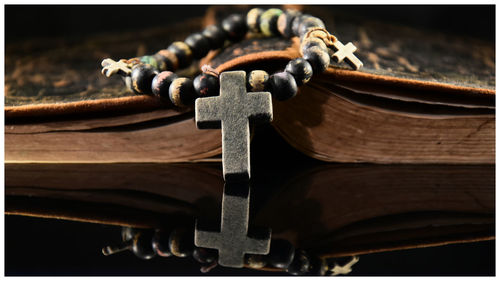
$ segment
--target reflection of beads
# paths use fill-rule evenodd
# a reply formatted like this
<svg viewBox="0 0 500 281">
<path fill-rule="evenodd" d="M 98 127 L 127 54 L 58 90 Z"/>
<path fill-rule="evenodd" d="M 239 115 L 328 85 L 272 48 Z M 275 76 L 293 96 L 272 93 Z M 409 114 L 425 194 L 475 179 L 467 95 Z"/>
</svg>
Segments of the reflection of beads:
<svg viewBox="0 0 500 281">
<path fill-rule="evenodd" d="M 251 71 L 247 77 L 248 91 L 264 91 L 269 90 L 274 98 L 281 101 L 289 99 L 295 96 L 297 92 L 297 87 L 308 82 L 314 73 L 319 74 L 327 68 L 330 62 L 330 57 L 328 49 L 336 39 L 325 30 L 323 21 L 318 18 L 292 10 L 283 11 L 275 8 L 268 9 L 254 8 L 249 11 L 246 16 L 235 14 L 231 15 L 222 21 L 220 25 L 212 25 L 205 28 L 202 32 L 191 34 L 184 42 L 180 41 L 174 42 L 165 50 L 161 50 L 154 55 L 140 57 L 133 68 L 131 76 L 131 87 L 134 92 L 141 94 L 153 94 L 165 99 L 168 97 L 173 104 L 180 107 L 192 106 L 196 98 L 218 95 L 219 80 L 216 73 L 203 73 L 192 81 L 186 78 L 178 77 L 172 72 L 189 66 L 192 62 L 207 55 L 210 50 L 215 50 L 223 47 L 226 41 L 236 42 L 244 38 L 248 32 L 260 33 L 265 36 L 275 36 L 280 35 L 286 38 L 297 36 L 301 38 L 300 51 L 304 56 L 290 61 L 284 71 L 270 75 L 261 70 Z"/>
<path fill-rule="evenodd" d="M 191 256 L 196 261 L 200 263 L 202 272 L 207 272 L 217 265 L 218 254 L 217 250 L 198 247 L 194 246 L 194 232 L 192 228 L 179 227 L 171 229 L 158 229 L 154 231 L 150 229 L 136 229 L 128 227 L 122 227 L 122 243 L 117 246 L 110 246 L 103 248 L 103 254 L 108 255 L 116 253 L 125 250 L 130 250 L 138 257 L 142 259 L 150 259 L 156 256 L 167 258 L 179 257 L 183 258 Z M 281 269 L 292 275 L 324 275 L 331 269 L 332 265 L 328 265 L 325 259 L 310 255 L 305 251 L 300 249 L 296 249 L 291 243 L 283 239 L 272 239 L 269 254 L 265 255 L 245 254 L 245 266 L 250 268 L 259 269 L 266 267 L 272 267 L 277 269 Z"/>
</svg>

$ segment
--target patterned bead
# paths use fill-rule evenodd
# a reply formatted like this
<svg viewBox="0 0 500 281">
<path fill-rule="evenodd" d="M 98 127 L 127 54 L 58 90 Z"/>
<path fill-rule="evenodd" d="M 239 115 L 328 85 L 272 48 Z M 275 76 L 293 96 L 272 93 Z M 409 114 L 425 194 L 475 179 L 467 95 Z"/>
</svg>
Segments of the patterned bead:
<svg viewBox="0 0 500 281">
<path fill-rule="evenodd" d="M 181 77 L 174 80 L 171 84 L 169 88 L 169 97 L 171 101 L 175 106 L 182 107 L 191 106 L 196 98 L 196 94 L 193 85 L 193 81 L 188 78 Z"/>
<path fill-rule="evenodd" d="M 193 258 L 200 263 L 205 264 L 214 262 L 217 258 L 218 257 L 218 253 L 216 250 L 212 249 L 204 248 L 200 248 L 196 247 L 193 252 Z"/>
<path fill-rule="evenodd" d="M 174 256 L 179 257 L 186 257 L 192 254 L 194 247 L 194 236 L 193 232 L 185 228 L 176 228 L 171 232 L 169 239 L 169 247 L 170 251 Z"/>
<path fill-rule="evenodd" d="M 257 92 L 264 91 L 268 89 L 269 79 L 269 74 L 265 71 L 259 70 L 255 70 L 250 72 L 247 79 L 248 79 L 248 83 L 247 88 L 248 88 L 250 92 Z"/>
<path fill-rule="evenodd" d="M 315 46 L 308 49 L 304 52 L 303 58 L 307 60 L 311 65 L 313 69 L 314 73 L 318 74 L 323 72 L 324 71 L 328 68 L 330 62 L 330 58 L 328 52 L 320 48 L 320 47 Z"/>
<path fill-rule="evenodd" d="M 296 35 L 301 37 L 306 34 L 309 29 L 314 27 L 325 28 L 323 21 L 318 18 L 310 16 L 306 16 L 308 17 L 302 17 L 301 22 L 298 29 L 298 34 Z"/>
<path fill-rule="evenodd" d="M 224 43 L 226 39 L 226 37 L 225 33 L 221 27 L 214 25 L 210 25 L 203 30 L 202 35 L 208 39 L 210 47 L 211 50 L 215 50 L 220 48 L 224 46 Z"/>
<path fill-rule="evenodd" d="M 288 72 L 284 71 L 285 72 L 274 73 L 270 78 L 270 82 L 271 92 L 272 96 L 278 100 L 282 101 L 287 100 L 295 96 L 297 92 L 297 85 L 295 80 L 293 76 Z"/>
<path fill-rule="evenodd" d="M 152 231 L 142 231 L 134 236 L 134 239 L 132 245 L 132 252 L 138 257 L 142 259 L 149 259 L 153 258 L 156 254 L 152 247 L 151 243 L 153 234 Z"/>
<path fill-rule="evenodd" d="M 282 10 L 274 8 L 271 8 L 262 13 L 260 17 L 260 31 L 266 36 L 271 36 L 279 34 L 277 27 L 277 21 L 279 17 L 283 12 Z"/>
<path fill-rule="evenodd" d="M 151 87 L 153 94 L 154 94 L 163 98 L 169 98 L 169 88 L 172 82 L 177 78 L 176 74 L 170 71 L 163 71 L 156 75 L 152 81 Z"/>
<path fill-rule="evenodd" d="M 199 33 L 194 33 L 186 38 L 185 43 L 189 46 L 193 53 L 193 58 L 198 59 L 202 58 L 207 55 L 210 50 L 210 44 L 207 38 L 206 38 L 202 35 Z"/>
<path fill-rule="evenodd" d="M 318 47 L 326 51 L 329 49 L 326 44 L 322 39 L 316 37 L 313 37 L 303 40 L 301 43 L 300 49 L 303 55 L 305 53 L 307 49 L 314 47 Z"/>
<path fill-rule="evenodd" d="M 263 255 L 248 254 L 246 255 L 245 256 L 245 264 L 251 268 L 258 269 L 265 267 L 267 264 L 267 257 Z"/>
<path fill-rule="evenodd" d="M 152 247 L 156 254 L 162 257 L 169 257 L 173 255 L 170 251 L 169 244 L 169 233 L 165 231 L 157 229 L 153 237 L 152 242 Z"/>
<path fill-rule="evenodd" d="M 193 85 L 198 97 L 203 97 L 214 96 L 218 95 L 219 89 L 219 79 L 216 77 L 212 75 L 205 73 L 199 75 L 194 79 L 193 84 Z"/>
<path fill-rule="evenodd" d="M 292 24 L 294 19 L 299 16 L 301 15 L 301 13 L 295 10 L 287 10 L 286 12 L 280 15 L 277 22 L 277 26 L 278 30 L 281 34 L 283 36 L 286 38 L 290 38 L 294 36 L 292 29 Z"/>
<path fill-rule="evenodd" d="M 178 68 L 178 60 L 174 53 L 171 52 L 165 49 L 158 51 L 156 55 L 160 58 L 161 58 L 164 63 L 166 64 L 166 68 L 163 70 L 176 71 Z"/>
<path fill-rule="evenodd" d="M 301 250 L 296 250 L 294 256 L 292 263 L 288 266 L 287 271 L 289 273 L 293 275 L 302 275 L 306 274 L 309 270 L 310 264 L 309 258 L 305 251 Z"/>
<path fill-rule="evenodd" d="M 169 46 L 167 50 L 171 52 L 177 57 L 178 61 L 178 65 L 181 69 L 186 67 L 190 65 L 192 61 L 193 57 L 192 51 L 191 50 L 189 46 L 185 43 L 180 41 L 176 41 Z"/>
<path fill-rule="evenodd" d="M 157 65 L 157 67 L 156 67 L 158 71 L 163 71 L 167 70 L 167 65 L 165 61 L 164 62 L 164 57 L 158 54 L 156 54 L 152 56 L 155 60 Z"/>
<path fill-rule="evenodd" d="M 148 64 L 152 66 L 156 69 L 160 69 L 158 67 L 158 63 L 155 57 L 153 56 L 145 56 L 141 57 L 140 61 L 145 64 Z"/>
<path fill-rule="evenodd" d="M 271 244 L 270 251 L 268 257 L 269 263 L 273 266 L 277 268 L 286 268 L 290 265 L 294 258 L 295 250 L 294 246 L 286 240 L 282 239 L 272 239 Z"/>
<path fill-rule="evenodd" d="M 291 60 L 287 65 L 285 69 L 288 72 L 294 76 L 296 82 L 299 86 L 303 84 L 308 82 L 311 78 L 313 74 L 313 70 L 312 67 L 308 61 L 302 58 L 296 58 L 298 59 Z"/>
<path fill-rule="evenodd" d="M 235 14 L 231 15 L 222 21 L 222 27 L 225 32 L 226 32 L 230 41 L 235 42 L 240 40 L 244 38 L 246 34 L 247 31 L 246 18 L 239 14 Z"/>
<path fill-rule="evenodd" d="M 259 19 L 264 10 L 260 8 L 253 8 L 247 13 L 246 20 L 249 31 L 256 33 L 260 32 L 259 21 Z"/>
<path fill-rule="evenodd" d="M 140 94 L 152 94 L 151 85 L 152 81 L 157 72 L 151 65 L 147 64 L 138 64 L 133 67 L 131 72 L 132 88 L 134 91 Z"/>
</svg>

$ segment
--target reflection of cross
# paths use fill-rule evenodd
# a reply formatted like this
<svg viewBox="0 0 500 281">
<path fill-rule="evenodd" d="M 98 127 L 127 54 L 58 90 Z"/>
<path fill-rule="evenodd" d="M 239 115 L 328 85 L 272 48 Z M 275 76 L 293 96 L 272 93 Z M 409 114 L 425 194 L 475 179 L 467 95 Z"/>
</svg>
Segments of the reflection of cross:
<svg viewBox="0 0 500 281">
<path fill-rule="evenodd" d="M 267 255 L 270 247 L 270 230 L 263 231 L 253 238 L 247 237 L 249 217 L 249 204 L 250 190 L 247 183 L 226 183 L 222 203 L 222 215 L 220 232 L 214 232 L 199 230 L 197 225 L 195 232 L 195 245 L 199 247 L 217 249 L 219 253 L 218 263 L 223 266 L 242 268 L 244 264 L 244 257 L 245 253 Z"/>
<path fill-rule="evenodd" d="M 253 120 L 258 119 L 265 121 L 272 121 L 272 108 L 271 95 L 267 92 L 246 92 L 246 80 L 244 71 L 233 71 L 231 72 L 223 72 L 220 76 L 220 95 L 215 97 L 198 98 L 195 103 L 195 118 L 198 128 L 218 128 L 222 127 L 222 142 L 223 172 L 225 181 L 240 180 L 248 180 L 250 177 L 250 141 L 249 118 Z"/>
<path fill-rule="evenodd" d="M 350 41 L 347 45 L 343 45 L 339 40 L 336 40 L 333 44 L 333 46 L 338 50 L 334 53 L 333 57 L 336 63 L 338 63 L 343 61 L 346 57 L 347 61 L 346 61 L 353 69 L 358 70 L 363 66 L 363 64 L 354 54 L 354 53 L 357 49 Z"/>
<path fill-rule="evenodd" d="M 116 73 L 119 73 L 126 76 L 131 74 L 131 69 L 130 65 L 126 63 L 123 59 L 118 61 L 118 62 L 113 60 L 109 58 L 106 58 L 108 59 L 104 59 L 101 63 L 102 68 L 103 66 L 102 72 L 106 77 L 110 77 L 112 75 Z"/>
</svg>

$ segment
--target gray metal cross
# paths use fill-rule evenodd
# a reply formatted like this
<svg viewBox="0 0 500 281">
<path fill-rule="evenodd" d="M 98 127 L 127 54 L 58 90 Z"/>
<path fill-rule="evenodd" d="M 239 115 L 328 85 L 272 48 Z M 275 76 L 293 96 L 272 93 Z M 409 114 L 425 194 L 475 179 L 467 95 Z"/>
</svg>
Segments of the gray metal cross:
<svg viewBox="0 0 500 281">
<path fill-rule="evenodd" d="M 194 243 L 198 247 L 217 249 L 219 254 L 218 263 L 223 266 L 239 268 L 244 267 L 244 254 L 259 254 L 264 255 L 269 253 L 271 232 L 269 229 L 254 232 L 253 238 L 248 236 L 249 210 L 250 189 L 247 183 L 225 183 L 224 192 L 222 203 L 222 217 L 221 221 L 220 232 L 216 232 L 201 230 L 196 225 Z"/>
<path fill-rule="evenodd" d="M 343 45 L 339 40 L 337 40 L 333 43 L 334 47 L 338 50 L 334 53 L 333 57 L 334 59 L 337 63 L 344 61 L 342 60 L 347 59 L 347 61 L 346 61 L 353 69 L 358 70 L 363 66 L 363 64 L 354 54 L 354 53 L 357 49 L 350 41 L 347 45 Z"/>
<path fill-rule="evenodd" d="M 195 118 L 198 129 L 213 129 L 222 128 L 222 146 L 223 168 L 224 179 L 227 181 L 248 180 L 250 177 L 250 138 L 249 119 L 254 120 L 271 122 L 272 118 L 272 104 L 270 92 L 246 92 L 246 75 L 244 71 L 233 71 L 231 72 L 223 72 L 220 76 L 220 95 L 214 97 L 198 98 L 195 103 Z"/>
</svg>

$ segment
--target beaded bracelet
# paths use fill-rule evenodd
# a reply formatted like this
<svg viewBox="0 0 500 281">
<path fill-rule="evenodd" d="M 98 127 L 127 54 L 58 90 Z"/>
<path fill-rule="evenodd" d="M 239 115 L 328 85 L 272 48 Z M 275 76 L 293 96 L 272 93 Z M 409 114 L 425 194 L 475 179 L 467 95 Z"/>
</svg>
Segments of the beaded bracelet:
<svg viewBox="0 0 500 281">
<path fill-rule="evenodd" d="M 155 54 L 129 59 L 122 59 L 117 62 L 109 58 L 102 61 L 102 73 L 109 77 L 116 73 L 122 75 L 128 88 L 138 94 L 152 94 L 171 101 L 177 107 L 193 106 L 195 98 L 218 95 L 219 87 L 218 74 L 209 67 L 202 68 L 202 73 L 193 80 L 185 77 L 179 77 L 175 74 L 176 70 L 185 68 L 191 64 L 194 59 L 200 59 L 206 56 L 210 50 L 216 50 L 227 45 L 227 41 L 233 43 L 242 40 L 248 32 L 259 33 L 267 37 L 280 35 L 286 38 L 290 38 L 296 36 L 300 37 L 300 50 L 302 57 L 291 60 L 286 66 L 285 70 L 269 75 L 266 71 L 258 70 L 251 71 L 247 76 L 247 87 L 250 92 L 263 91 L 269 91 L 275 99 L 280 101 L 287 100 L 295 96 L 299 86 L 308 82 L 313 74 L 319 74 L 326 70 L 330 63 L 330 56 L 337 64 L 345 60 L 353 69 L 358 70 L 364 64 L 353 54 L 357 48 L 351 43 L 344 45 L 326 30 L 323 21 L 318 18 L 292 10 L 283 11 L 275 8 L 264 10 L 260 8 L 253 8 L 247 13 L 246 17 L 239 14 L 233 14 L 222 21 L 221 25 L 211 25 L 207 27 L 200 33 L 195 33 L 187 37 L 184 42 L 180 41 L 174 42 L 166 49 L 160 50 Z"/>
<path fill-rule="evenodd" d="M 101 252 L 106 256 L 127 250 L 129 250 L 137 257 L 141 259 L 148 260 L 155 257 L 170 258 L 176 257 L 181 258 L 191 257 L 201 265 L 200 270 L 203 273 L 207 273 L 218 265 L 217 260 L 218 253 L 215 249 L 202 248 L 194 246 L 192 241 L 193 233 L 192 229 L 181 226 L 174 227 L 172 226 L 168 228 L 156 229 L 140 229 L 128 227 L 123 227 L 121 232 L 122 240 L 120 243 L 104 247 Z M 301 249 L 297 249 L 288 241 L 284 239 L 273 239 L 271 248 L 269 254 L 265 255 L 246 254 L 245 259 L 245 266 L 254 269 L 261 269 L 265 267 L 284 271 L 292 275 L 301 275 L 318 276 L 347 274 L 352 271 L 352 266 L 359 261 L 359 257 L 354 256 L 347 260 L 346 258 L 326 259 L 307 252 Z"/>
</svg>

